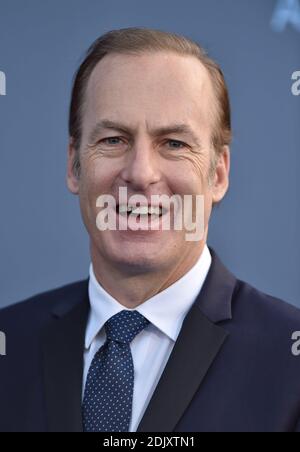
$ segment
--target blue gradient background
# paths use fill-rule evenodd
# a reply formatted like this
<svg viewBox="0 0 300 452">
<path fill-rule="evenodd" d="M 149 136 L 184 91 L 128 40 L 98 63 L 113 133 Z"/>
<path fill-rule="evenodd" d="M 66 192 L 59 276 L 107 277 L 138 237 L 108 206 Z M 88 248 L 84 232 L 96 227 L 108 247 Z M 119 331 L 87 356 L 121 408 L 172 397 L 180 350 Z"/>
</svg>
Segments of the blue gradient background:
<svg viewBox="0 0 300 452">
<path fill-rule="evenodd" d="M 50 2 L 37 0 L 0 0 L 0 69 L 7 74 L 7 95 L 0 98 L 0 199 L 1 205 L 0 238 L 0 306 L 11 304 L 39 292 L 88 276 L 89 256 L 88 238 L 81 220 L 77 198 L 68 193 L 65 183 L 67 137 L 67 119 L 72 77 L 86 48 L 100 35 L 109 30 L 133 26 L 150 27 L 183 34 L 198 41 L 222 66 L 230 89 L 233 117 L 234 138 L 232 148 L 231 187 L 223 203 L 212 216 L 208 243 L 213 246 L 224 262 L 236 275 L 264 291 L 300 306 L 300 249 L 298 236 L 300 188 L 299 180 L 300 164 L 300 98 L 291 95 L 291 74 L 300 68 L 300 34 L 290 26 L 282 33 L 276 33 L 270 29 L 271 16 L 276 4 L 276 0 L 168 0 L 151 2 L 132 0 L 54 0 Z"/>
</svg>

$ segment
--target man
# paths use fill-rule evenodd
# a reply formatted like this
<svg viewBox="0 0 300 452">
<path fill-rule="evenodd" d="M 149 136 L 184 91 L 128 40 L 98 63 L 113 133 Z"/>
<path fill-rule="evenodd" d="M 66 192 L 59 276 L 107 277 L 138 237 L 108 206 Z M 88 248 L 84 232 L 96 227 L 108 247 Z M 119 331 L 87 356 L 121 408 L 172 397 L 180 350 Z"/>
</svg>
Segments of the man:
<svg viewBox="0 0 300 452">
<path fill-rule="evenodd" d="M 88 279 L 39 295 L 0 312 L 0 328 L 7 336 L 7 356 L 0 359 L 0 431 L 102 431 L 106 432 L 297 431 L 300 427 L 300 361 L 292 353 L 291 335 L 300 327 L 300 315 L 297 309 L 252 287 L 234 276 L 222 263 L 213 249 L 207 245 L 208 226 L 213 206 L 223 199 L 229 187 L 231 126 L 228 94 L 222 72 L 197 44 L 183 37 L 154 30 L 133 28 L 113 31 L 99 38 L 91 47 L 74 80 L 69 120 L 70 142 L 68 153 L 67 185 L 71 192 L 79 196 L 82 217 L 90 238 L 91 264 Z M 179 200 L 191 195 L 193 200 L 189 218 L 203 222 L 203 235 L 193 240 L 187 240 L 187 227 L 153 230 L 146 229 L 150 220 L 162 227 L 165 216 L 184 212 L 173 204 L 151 202 L 154 195 L 177 196 Z M 103 228 L 99 207 L 104 207 L 101 196 L 113 198 L 116 202 L 106 210 L 119 228 Z M 200 220 L 197 211 L 199 195 L 204 201 Z M 134 205 L 132 198 L 136 195 L 144 196 L 145 201 Z M 129 201 L 122 197 L 122 188 L 127 190 Z M 128 228 L 120 228 L 127 221 Z"/>
</svg>

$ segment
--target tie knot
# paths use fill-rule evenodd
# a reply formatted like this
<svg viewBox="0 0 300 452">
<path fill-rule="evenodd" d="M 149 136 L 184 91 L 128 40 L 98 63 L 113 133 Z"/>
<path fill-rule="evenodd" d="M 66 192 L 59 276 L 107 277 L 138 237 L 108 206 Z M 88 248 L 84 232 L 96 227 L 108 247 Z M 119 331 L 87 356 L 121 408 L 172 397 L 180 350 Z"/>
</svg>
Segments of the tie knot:
<svg viewBox="0 0 300 452">
<path fill-rule="evenodd" d="M 109 319 L 105 324 L 107 339 L 120 342 L 129 344 L 149 323 L 147 319 L 137 311 L 133 311 L 123 310 Z"/>
</svg>

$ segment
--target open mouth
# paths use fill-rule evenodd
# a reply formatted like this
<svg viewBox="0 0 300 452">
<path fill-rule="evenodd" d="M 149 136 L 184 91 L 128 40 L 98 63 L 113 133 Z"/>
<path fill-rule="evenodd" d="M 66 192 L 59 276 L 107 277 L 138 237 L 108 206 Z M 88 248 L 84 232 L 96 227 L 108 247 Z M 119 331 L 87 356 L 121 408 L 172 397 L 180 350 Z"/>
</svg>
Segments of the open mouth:
<svg viewBox="0 0 300 452">
<path fill-rule="evenodd" d="M 167 211 L 167 209 L 166 209 L 161 206 L 135 206 L 121 205 L 117 204 L 116 209 L 117 213 L 121 216 L 129 218 L 130 215 L 130 217 L 154 219 L 162 217 Z"/>
</svg>

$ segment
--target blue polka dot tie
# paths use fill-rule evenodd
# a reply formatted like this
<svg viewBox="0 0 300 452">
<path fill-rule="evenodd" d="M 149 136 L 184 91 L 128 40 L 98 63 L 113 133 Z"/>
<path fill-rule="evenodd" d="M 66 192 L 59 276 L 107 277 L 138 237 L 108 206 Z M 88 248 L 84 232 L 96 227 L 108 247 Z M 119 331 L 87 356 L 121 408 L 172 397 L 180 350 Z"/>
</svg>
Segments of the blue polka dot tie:
<svg viewBox="0 0 300 452">
<path fill-rule="evenodd" d="M 105 324 L 105 329 L 107 338 L 105 343 L 96 354 L 89 369 L 85 388 L 83 404 L 83 427 L 85 432 L 129 432 L 132 410 L 132 404 L 134 384 L 134 366 L 130 346 L 132 341 L 150 322 L 138 312 L 134 311 L 123 310 L 109 319 Z"/>
</svg>

